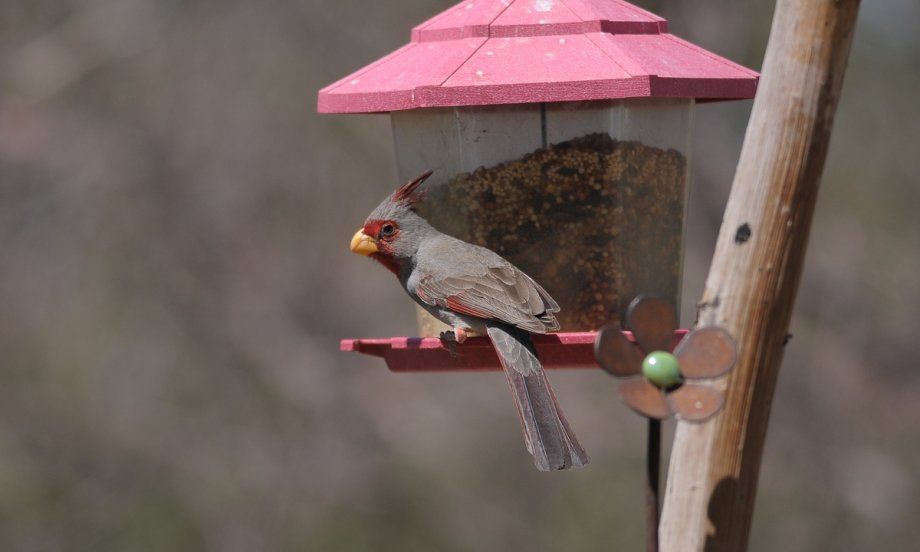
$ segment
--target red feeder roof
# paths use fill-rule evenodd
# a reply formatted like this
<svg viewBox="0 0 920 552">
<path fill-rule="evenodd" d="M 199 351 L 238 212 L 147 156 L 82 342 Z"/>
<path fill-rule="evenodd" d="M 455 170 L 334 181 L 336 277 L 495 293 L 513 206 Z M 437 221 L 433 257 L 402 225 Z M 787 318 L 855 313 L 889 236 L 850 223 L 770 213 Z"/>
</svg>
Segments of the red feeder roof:
<svg viewBox="0 0 920 552">
<path fill-rule="evenodd" d="M 654 97 L 674 97 L 707 100 L 752 98 L 759 74 L 667 33 L 667 21 L 621 0 L 467 0 L 441 13 L 412 29 L 411 42 L 387 56 L 319 91 L 318 111 L 322 113 L 384 112 L 417 108 Z"/>
</svg>

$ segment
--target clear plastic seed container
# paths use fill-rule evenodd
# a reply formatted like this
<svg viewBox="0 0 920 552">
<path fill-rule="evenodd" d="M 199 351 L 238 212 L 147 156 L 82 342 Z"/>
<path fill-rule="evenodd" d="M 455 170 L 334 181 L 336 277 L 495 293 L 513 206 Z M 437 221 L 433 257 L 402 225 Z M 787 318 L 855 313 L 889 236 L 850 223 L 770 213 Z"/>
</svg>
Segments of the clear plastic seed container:
<svg viewBox="0 0 920 552">
<path fill-rule="evenodd" d="M 689 162 L 688 156 L 693 99 L 635 99 L 631 100 L 422 109 L 391 112 L 399 177 L 404 182 L 431 168 L 435 172 L 428 182 L 430 192 L 419 210 L 434 226 L 451 235 L 496 251 L 543 285 L 559 303 L 562 331 L 588 331 L 621 320 L 630 301 L 640 293 L 653 293 L 679 305 L 684 220 Z M 420 335 L 435 336 L 446 327 L 419 309 Z"/>
</svg>

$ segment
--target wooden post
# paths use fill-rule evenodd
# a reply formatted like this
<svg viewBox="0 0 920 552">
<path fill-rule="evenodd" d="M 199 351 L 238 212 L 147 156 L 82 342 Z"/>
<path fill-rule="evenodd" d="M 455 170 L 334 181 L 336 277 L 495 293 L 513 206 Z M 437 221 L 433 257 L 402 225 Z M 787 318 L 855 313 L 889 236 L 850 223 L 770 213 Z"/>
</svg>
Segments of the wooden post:
<svg viewBox="0 0 920 552">
<path fill-rule="evenodd" d="M 800 276 L 820 179 L 856 19 L 859 0 L 778 0 L 758 91 L 699 312 L 699 326 L 721 325 L 730 331 L 739 344 L 739 362 L 726 380 L 713 383 L 726 391 L 726 408 L 713 420 L 704 424 L 678 423 L 673 447 L 660 529 L 661 551 L 672 552 L 703 550 L 739 552 L 746 549 L 771 401 Z"/>
</svg>

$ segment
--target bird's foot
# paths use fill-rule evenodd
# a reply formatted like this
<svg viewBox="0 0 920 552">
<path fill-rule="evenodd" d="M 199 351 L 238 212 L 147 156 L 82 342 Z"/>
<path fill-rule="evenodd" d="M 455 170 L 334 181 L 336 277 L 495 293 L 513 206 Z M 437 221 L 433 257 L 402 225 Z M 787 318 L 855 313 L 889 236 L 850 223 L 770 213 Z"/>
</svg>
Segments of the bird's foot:
<svg viewBox="0 0 920 552">
<path fill-rule="evenodd" d="M 471 331 L 458 327 L 450 331 L 445 331 L 440 333 L 440 339 L 444 341 L 452 342 L 461 344 L 465 342 L 469 337 L 473 337 L 479 335 Z"/>
<path fill-rule="evenodd" d="M 470 337 L 478 336 L 479 334 L 460 327 L 456 327 L 451 331 L 445 331 L 440 333 L 440 339 L 447 344 L 447 348 L 452 357 L 457 356 L 456 346 L 465 342 Z"/>
<path fill-rule="evenodd" d="M 457 334 L 453 331 L 444 331 L 440 333 L 440 338 L 445 345 L 450 357 L 455 359 L 458 355 L 456 350 L 458 342 Z"/>
</svg>

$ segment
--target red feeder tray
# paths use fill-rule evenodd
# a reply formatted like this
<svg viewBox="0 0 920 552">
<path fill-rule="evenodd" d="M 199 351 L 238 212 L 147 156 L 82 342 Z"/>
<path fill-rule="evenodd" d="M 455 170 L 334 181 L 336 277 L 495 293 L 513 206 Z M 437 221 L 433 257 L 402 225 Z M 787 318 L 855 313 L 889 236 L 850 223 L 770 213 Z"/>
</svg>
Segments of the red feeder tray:
<svg viewBox="0 0 920 552">
<path fill-rule="evenodd" d="M 437 338 L 403 337 L 392 338 L 344 339 L 340 342 L 340 350 L 356 352 L 383 358 L 392 372 L 491 371 L 501 370 L 501 366 L 489 339 L 482 337 L 470 338 L 462 344 L 448 344 Z M 569 368 L 598 368 L 594 353 L 595 332 L 579 332 L 575 333 L 556 333 L 533 335 L 533 341 L 543 366 L 550 369 Z M 675 330 L 672 347 L 676 345 L 688 330 Z M 635 341 L 631 332 L 622 332 L 631 341 Z"/>
</svg>

